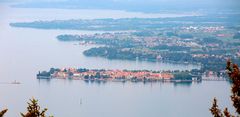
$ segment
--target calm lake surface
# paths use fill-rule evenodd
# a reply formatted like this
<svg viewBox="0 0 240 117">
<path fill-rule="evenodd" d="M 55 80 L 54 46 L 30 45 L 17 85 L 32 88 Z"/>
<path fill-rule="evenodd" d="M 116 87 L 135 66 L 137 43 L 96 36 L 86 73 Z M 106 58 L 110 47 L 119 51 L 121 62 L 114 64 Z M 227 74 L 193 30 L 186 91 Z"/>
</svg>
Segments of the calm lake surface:
<svg viewBox="0 0 240 117">
<path fill-rule="evenodd" d="M 98 18 L 119 18 L 142 17 L 164 17 L 185 16 L 190 14 L 183 14 L 179 15 L 173 14 L 149 14 L 120 11 L 98 10 L 71 10 L 49 9 L 35 9 L 11 8 L 6 5 L 0 4 L 0 87 L 0 109 L 5 108 L 10 109 L 5 116 L 10 117 L 20 116 L 19 112 L 25 112 L 28 99 L 34 97 L 38 99 L 43 108 L 47 106 L 49 114 L 58 117 L 113 117 L 206 117 L 211 116 L 209 110 L 213 97 L 218 97 L 220 107 L 231 107 L 230 96 L 230 83 L 223 81 L 213 81 L 187 84 L 183 83 L 176 84 L 172 83 L 133 83 L 129 82 L 125 83 L 111 82 L 104 83 L 88 82 L 77 80 L 61 80 L 57 79 L 51 80 L 36 80 L 36 73 L 40 70 L 47 70 L 52 67 L 79 67 L 104 69 L 136 69 L 159 70 L 187 70 L 200 67 L 193 65 L 184 65 L 165 63 L 158 63 L 120 60 L 108 60 L 103 58 L 91 57 L 86 57 L 81 53 L 87 49 L 92 47 L 90 46 L 74 45 L 74 42 L 59 42 L 55 37 L 60 34 L 86 34 L 97 33 L 90 31 L 56 30 L 43 30 L 23 28 L 14 28 L 9 26 L 9 22 L 42 20 L 67 19 L 77 19 L 81 18 L 85 19 Z M 15 80 L 21 82 L 21 85 L 7 84 Z"/>
</svg>

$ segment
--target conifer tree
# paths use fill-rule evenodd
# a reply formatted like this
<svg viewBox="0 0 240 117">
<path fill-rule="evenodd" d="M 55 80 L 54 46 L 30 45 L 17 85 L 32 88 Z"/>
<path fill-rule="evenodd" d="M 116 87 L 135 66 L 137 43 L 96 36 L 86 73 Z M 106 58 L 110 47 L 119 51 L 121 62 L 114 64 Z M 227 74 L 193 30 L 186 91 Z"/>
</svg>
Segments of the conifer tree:
<svg viewBox="0 0 240 117">
<path fill-rule="evenodd" d="M 231 94 L 232 93 L 230 97 L 232 102 L 233 102 L 233 106 L 235 109 L 237 115 L 235 116 L 239 117 L 240 115 L 240 72 L 239 68 L 237 64 L 233 64 L 229 59 L 227 62 L 226 71 L 232 84 L 231 90 Z M 210 109 L 211 112 L 214 117 L 236 117 L 233 115 L 231 115 L 227 108 L 222 112 L 218 107 L 216 98 L 214 98 L 212 107 Z"/>
<path fill-rule="evenodd" d="M 46 114 L 47 108 L 44 108 L 42 111 L 39 105 L 38 104 L 38 100 L 37 100 L 33 98 L 34 99 L 30 99 L 30 102 L 28 102 L 27 112 L 25 114 L 21 113 L 21 116 L 24 117 L 46 117 L 45 112 Z"/>
</svg>

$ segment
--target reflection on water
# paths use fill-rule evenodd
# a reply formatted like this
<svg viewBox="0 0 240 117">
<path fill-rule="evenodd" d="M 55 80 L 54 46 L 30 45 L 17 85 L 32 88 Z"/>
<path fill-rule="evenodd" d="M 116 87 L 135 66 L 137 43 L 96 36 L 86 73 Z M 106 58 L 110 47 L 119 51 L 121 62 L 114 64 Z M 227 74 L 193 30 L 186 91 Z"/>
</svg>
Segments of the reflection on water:
<svg viewBox="0 0 240 117">
<path fill-rule="evenodd" d="M 160 81 L 156 82 L 146 82 L 148 81 L 139 82 L 123 81 L 108 81 L 92 80 L 81 80 L 65 79 L 53 79 L 55 80 L 60 80 L 64 82 L 68 82 L 68 84 L 72 84 L 74 82 L 84 82 L 85 84 L 92 85 L 106 85 L 108 83 L 112 83 L 120 85 L 129 84 L 135 84 L 150 85 L 148 84 L 152 85 L 169 84 L 173 85 L 175 87 L 188 87 L 189 87 L 189 89 L 192 84 L 196 85 L 201 84 L 202 81 L 194 82 L 190 81 L 176 82 L 172 81 L 174 82 L 164 82 Z M 51 80 L 49 79 L 38 79 L 39 85 L 51 85 L 51 82 L 52 78 Z"/>
<path fill-rule="evenodd" d="M 190 87 L 192 84 L 192 82 L 174 82 L 174 86 L 176 86 L 174 87 L 181 86 L 179 87 L 184 86 Z M 198 83 L 199 83 L 199 82 L 198 81 Z"/>
</svg>

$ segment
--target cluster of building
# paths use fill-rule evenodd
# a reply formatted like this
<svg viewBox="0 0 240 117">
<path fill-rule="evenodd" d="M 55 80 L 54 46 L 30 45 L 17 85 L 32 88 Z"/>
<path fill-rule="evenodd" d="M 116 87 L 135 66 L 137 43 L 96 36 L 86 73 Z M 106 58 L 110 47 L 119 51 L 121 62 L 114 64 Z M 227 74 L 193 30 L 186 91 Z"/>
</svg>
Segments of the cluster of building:
<svg viewBox="0 0 240 117">
<path fill-rule="evenodd" d="M 158 61 L 168 61 L 180 63 L 195 63 L 210 67 L 217 63 L 222 64 L 221 69 L 225 69 L 224 65 L 225 59 L 229 58 L 238 59 L 240 55 L 239 46 L 239 39 L 233 39 L 233 34 L 229 28 L 220 25 L 218 26 L 202 26 L 199 25 L 195 26 L 186 26 L 171 28 L 164 28 L 156 30 L 138 31 L 130 31 L 114 33 L 108 33 L 79 35 L 75 35 L 72 40 L 77 40 L 84 43 L 92 43 L 106 45 L 105 48 L 99 48 L 88 51 L 87 52 L 86 56 L 97 56 L 104 57 L 112 59 L 126 59 L 135 60 Z M 219 71 L 220 67 L 216 67 L 217 69 L 213 68 L 217 71 Z"/>
<path fill-rule="evenodd" d="M 98 70 L 92 69 L 94 70 L 86 69 L 79 69 L 71 68 L 65 69 L 67 68 L 61 69 L 57 69 L 51 68 L 51 70 L 49 72 L 39 73 L 38 76 L 41 77 L 45 75 L 45 78 L 56 78 L 65 79 L 69 78 L 83 80 L 106 80 L 125 81 L 129 80 L 132 81 L 158 81 L 162 80 L 165 81 L 169 81 L 174 78 L 174 75 L 170 74 L 172 73 L 161 72 L 163 73 L 158 72 L 146 71 L 138 70 L 140 71 L 119 70 Z"/>
<path fill-rule="evenodd" d="M 173 36 L 169 37 L 165 35 L 166 36 L 158 36 L 154 35 L 150 36 L 137 36 L 133 34 L 131 33 L 133 32 L 123 32 L 119 33 L 108 33 L 89 35 L 78 35 L 85 40 L 87 40 L 87 38 L 93 39 L 110 40 L 116 40 L 123 41 L 127 39 L 131 40 L 131 43 L 134 43 L 136 47 L 144 45 L 144 49 L 142 46 L 141 49 L 135 48 L 122 48 L 121 51 L 123 51 L 135 53 L 144 53 L 150 55 L 157 55 L 161 54 L 161 52 L 168 49 L 173 50 L 170 52 L 181 51 L 187 53 L 192 53 L 190 52 L 195 51 L 200 52 L 200 54 L 196 53 L 198 54 L 191 56 L 194 58 L 207 58 L 210 56 L 224 59 L 224 55 L 218 56 L 217 54 L 213 53 L 206 53 L 205 51 L 205 55 L 201 55 L 201 52 L 204 52 L 204 50 L 211 49 L 212 51 L 223 50 L 224 50 L 224 48 L 220 42 L 219 40 L 219 43 L 213 42 L 209 42 L 207 41 L 211 39 L 196 39 L 196 37 L 182 38 L 178 36 Z M 185 33 L 191 31 L 195 31 L 199 33 L 208 31 L 211 32 L 220 31 L 226 29 L 222 26 L 210 26 L 208 27 L 204 26 L 200 27 L 196 26 L 191 26 L 187 27 L 183 27 L 181 28 L 181 32 Z M 161 51 L 157 49 L 150 49 L 152 48 L 156 48 L 158 47 L 166 47 L 166 49 L 162 48 L 162 50 Z M 223 37 L 227 36 L 229 34 L 217 34 L 218 36 Z M 182 47 L 182 49 L 176 49 L 179 48 Z M 185 48 L 190 48 L 190 50 L 189 50 Z M 153 31 L 152 33 L 157 33 Z M 238 55 L 238 53 L 235 54 Z"/>
<path fill-rule="evenodd" d="M 225 27 L 223 26 L 184 26 L 186 27 L 181 27 L 182 30 L 186 32 L 200 32 L 198 31 L 206 32 L 210 33 L 220 31 L 225 29 Z"/>
</svg>

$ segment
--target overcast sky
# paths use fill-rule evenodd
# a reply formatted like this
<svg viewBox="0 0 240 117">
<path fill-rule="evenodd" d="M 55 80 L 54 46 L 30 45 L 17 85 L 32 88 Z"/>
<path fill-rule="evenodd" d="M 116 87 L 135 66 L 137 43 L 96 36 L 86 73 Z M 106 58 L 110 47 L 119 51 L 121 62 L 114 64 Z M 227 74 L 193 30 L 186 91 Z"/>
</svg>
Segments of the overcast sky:
<svg viewBox="0 0 240 117">
<path fill-rule="evenodd" d="M 66 8 L 66 7 L 91 8 L 102 8 L 109 9 L 113 8 L 120 9 L 125 10 L 123 9 L 132 10 L 152 10 L 156 10 L 165 9 L 172 10 L 177 9 L 175 10 L 182 9 L 210 9 L 208 8 L 217 9 L 222 9 L 226 8 L 229 9 L 240 8 L 240 0 L 0 0 L 0 1 L 11 2 L 18 2 L 22 4 L 27 5 L 29 8 L 30 6 L 37 7 L 61 7 Z"/>
</svg>

